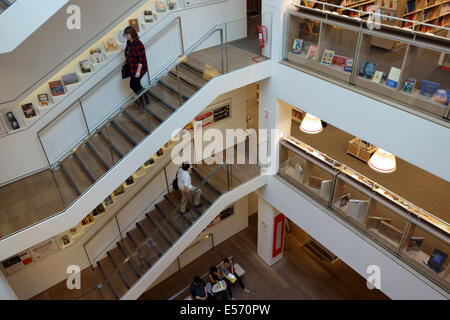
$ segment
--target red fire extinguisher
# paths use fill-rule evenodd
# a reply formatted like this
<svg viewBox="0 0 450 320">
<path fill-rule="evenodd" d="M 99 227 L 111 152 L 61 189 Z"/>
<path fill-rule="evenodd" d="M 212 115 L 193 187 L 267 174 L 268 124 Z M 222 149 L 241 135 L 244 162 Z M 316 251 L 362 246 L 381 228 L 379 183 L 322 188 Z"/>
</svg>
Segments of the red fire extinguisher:
<svg viewBox="0 0 450 320">
<path fill-rule="evenodd" d="M 251 59 L 255 62 L 260 62 L 265 60 L 266 59 L 262 54 L 262 49 L 265 48 L 265 44 L 268 40 L 268 34 L 267 27 L 266 27 L 262 25 L 261 26 L 257 26 L 257 33 L 260 51 L 260 55 Z M 263 58 L 261 61 L 260 58 Z"/>
</svg>

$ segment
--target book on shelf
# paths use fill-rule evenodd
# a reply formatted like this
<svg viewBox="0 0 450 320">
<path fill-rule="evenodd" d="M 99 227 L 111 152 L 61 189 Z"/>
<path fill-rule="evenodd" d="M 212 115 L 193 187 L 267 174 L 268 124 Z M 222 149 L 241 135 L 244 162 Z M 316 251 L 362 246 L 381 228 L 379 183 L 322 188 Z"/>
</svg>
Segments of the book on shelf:
<svg viewBox="0 0 450 320">
<path fill-rule="evenodd" d="M 317 60 L 318 58 L 318 45 L 310 45 L 308 49 L 307 56 L 308 59 L 313 60 Z"/>
<path fill-rule="evenodd" d="M 334 52 L 333 50 L 325 49 L 323 53 L 322 60 L 321 59 L 321 64 L 327 65 L 329 66 L 331 65 L 333 60 Z"/>
<path fill-rule="evenodd" d="M 419 251 L 423 243 L 424 239 L 423 237 L 410 237 L 408 241 L 408 245 L 407 246 L 406 251 Z"/>
<path fill-rule="evenodd" d="M 105 198 L 104 202 L 103 202 L 105 206 L 108 206 L 113 204 L 114 203 L 114 199 L 112 195 L 110 195 L 106 198 Z"/>
<path fill-rule="evenodd" d="M 79 82 L 79 78 L 77 73 L 73 72 L 68 74 L 62 75 L 62 80 L 63 84 L 67 86 L 68 85 L 74 84 Z"/>
<path fill-rule="evenodd" d="M 154 22 L 153 15 L 152 11 L 150 10 L 145 10 L 144 13 L 144 20 L 146 23 L 150 23 Z"/>
<path fill-rule="evenodd" d="M 156 10 L 159 14 L 160 13 L 166 12 L 166 5 L 164 0 L 156 0 L 155 4 Z"/>
<path fill-rule="evenodd" d="M 140 32 L 140 28 L 138 19 L 134 18 L 136 19 L 131 19 L 127 20 L 129 21 L 129 26 L 133 27 L 135 30 L 135 31 L 139 33 Z"/>
<path fill-rule="evenodd" d="M 439 83 L 434 82 L 425 80 L 421 80 L 420 87 L 420 94 L 425 96 L 432 97 L 435 92 L 439 89 L 440 85 Z"/>
<path fill-rule="evenodd" d="M 105 58 L 101 48 L 95 48 L 90 50 L 90 55 L 92 64 L 97 64 L 105 62 Z"/>
<path fill-rule="evenodd" d="M 416 83 L 416 79 L 410 78 L 406 78 L 404 84 L 402 88 L 402 91 L 409 94 L 412 94 L 414 88 Z"/>
<path fill-rule="evenodd" d="M 115 189 L 113 193 L 115 195 L 113 196 L 118 196 L 123 194 L 125 193 L 125 189 L 123 185 L 121 185 L 116 189 Z"/>
<path fill-rule="evenodd" d="M 21 107 L 26 118 L 32 118 L 36 116 L 37 114 L 32 103 L 29 103 L 21 105 Z"/>
<path fill-rule="evenodd" d="M 366 61 L 364 60 L 361 65 L 361 70 L 360 68 L 359 76 L 370 80 L 373 78 L 376 68 L 376 64 L 371 62 Z"/>
<path fill-rule="evenodd" d="M 300 54 L 301 52 L 302 47 L 303 43 L 303 40 L 301 39 L 296 38 L 295 40 L 294 38 L 292 49 L 292 53 L 296 54 Z"/>
<path fill-rule="evenodd" d="M 450 98 L 450 90 L 441 89 L 437 89 L 431 98 L 432 101 L 438 103 L 445 105 L 448 105 Z"/>
<path fill-rule="evenodd" d="M 388 77 L 386 81 L 386 85 L 391 87 L 393 88 L 397 88 L 399 79 L 400 79 L 401 69 L 395 67 L 391 67 L 391 69 Z"/>
<path fill-rule="evenodd" d="M 127 39 L 123 30 L 119 30 L 118 33 L 119 41 L 123 43 L 126 43 L 127 41 Z"/>
<path fill-rule="evenodd" d="M 134 180 L 133 176 L 130 176 L 126 179 L 125 184 L 128 186 L 134 184 L 135 180 Z"/>
<path fill-rule="evenodd" d="M 99 204 L 92 212 L 92 213 L 94 217 L 101 214 L 105 212 L 105 208 L 103 204 Z"/>
<path fill-rule="evenodd" d="M 372 77 L 372 81 L 376 83 L 380 83 L 382 80 L 383 76 L 383 72 L 381 71 L 376 71 L 373 78 Z"/>
<path fill-rule="evenodd" d="M 39 103 L 40 103 L 40 106 L 48 106 L 50 102 L 50 99 L 47 93 L 42 93 L 44 94 L 39 94 L 37 95 Z"/>
<path fill-rule="evenodd" d="M 87 60 L 81 60 L 83 61 L 79 61 L 79 63 L 80 69 L 82 73 L 88 73 L 92 72 L 92 70 L 90 62 Z"/>
<path fill-rule="evenodd" d="M 343 68 L 345 72 L 352 72 L 353 64 L 353 59 L 351 58 L 347 58 Z"/>
<path fill-rule="evenodd" d="M 172 0 L 169 0 L 168 2 L 168 6 L 169 10 L 173 10 L 177 8 L 177 4 L 176 1 Z"/>
<path fill-rule="evenodd" d="M 119 45 L 115 40 L 114 38 L 110 38 L 106 40 L 104 44 L 105 48 L 105 52 L 110 53 L 116 52 L 120 50 L 120 46 Z"/>
<path fill-rule="evenodd" d="M 60 236 L 60 239 L 64 247 L 65 246 L 66 246 L 70 244 L 71 242 L 71 238 L 69 234 L 62 234 L 64 235 Z"/>
<path fill-rule="evenodd" d="M 85 226 L 89 225 L 93 223 L 94 223 L 94 217 L 92 212 L 90 213 L 84 218 L 83 219 L 81 222 L 82 225 Z"/>
<path fill-rule="evenodd" d="M 16 130 L 21 128 L 20 127 L 19 123 L 15 117 L 12 111 L 8 111 L 6 114 L 6 118 L 9 122 L 12 130 Z"/>
<path fill-rule="evenodd" d="M 344 56 L 334 54 L 332 60 L 332 64 L 335 65 L 344 66 L 346 63 L 348 58 Z"/>
<path fill-rule="evenodd" d="M 52 96 L 57 96 L 66 94 L 65 93 L 65 92 L 63 84 L 61 80 L 55 80 L 57 81 L 53 81 L 49 82 L 49 86 Z"/>
</svg>

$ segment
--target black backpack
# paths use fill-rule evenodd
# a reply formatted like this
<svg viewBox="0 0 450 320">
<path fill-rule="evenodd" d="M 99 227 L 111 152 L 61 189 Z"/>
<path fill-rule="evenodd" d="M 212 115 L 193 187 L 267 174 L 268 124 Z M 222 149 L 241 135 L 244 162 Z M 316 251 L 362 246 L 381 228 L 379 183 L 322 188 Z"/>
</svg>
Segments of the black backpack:
<svg viewBox="0 0 450 320">
<path fill-rule="evenodd" d="M 178 171 L 177 169 L 177 173 L 175 178 L 172 183 L 173 189 L 178 191 L 179 190 L 178 183 Z"/>
</svg>

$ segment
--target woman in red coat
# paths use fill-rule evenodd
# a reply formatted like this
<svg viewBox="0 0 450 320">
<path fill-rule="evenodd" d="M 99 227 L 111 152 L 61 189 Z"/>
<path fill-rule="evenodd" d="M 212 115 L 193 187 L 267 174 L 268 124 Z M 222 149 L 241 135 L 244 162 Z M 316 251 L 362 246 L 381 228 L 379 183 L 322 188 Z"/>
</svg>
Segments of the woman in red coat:
<svg viewBox="0 0 450 320">
<path fill-rule="evenodd" d="M 132 26 L 127 26 L 124 31 L 125 36 L 127 39 L 127 43 L 125 51 L 125 56 L 130 69 L 130 87 L 137 96 L 143 89 L 141 82 L 142 78 L 148 70 L 147 60 L 146 58 L 145 47 L 139 39 L 139 37 L 136 31 Z M 147 96 L 143 95 L 143 101 L 148 102 Z"/>
</svg>

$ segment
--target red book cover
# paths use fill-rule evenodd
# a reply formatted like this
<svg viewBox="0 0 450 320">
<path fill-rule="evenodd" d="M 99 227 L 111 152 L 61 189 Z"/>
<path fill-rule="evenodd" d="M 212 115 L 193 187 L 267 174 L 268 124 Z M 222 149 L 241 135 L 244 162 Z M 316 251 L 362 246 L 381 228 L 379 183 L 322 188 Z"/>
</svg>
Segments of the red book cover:
<svg viewBox="0 0 450 320">
<path fill-rule="evenodd" d="M 332 64 L 339 65 L 345 65 L 346 61 L 347 61 L 347 57 L 343 56 L 335 55 L 333 57 Z"/>
</svg>

